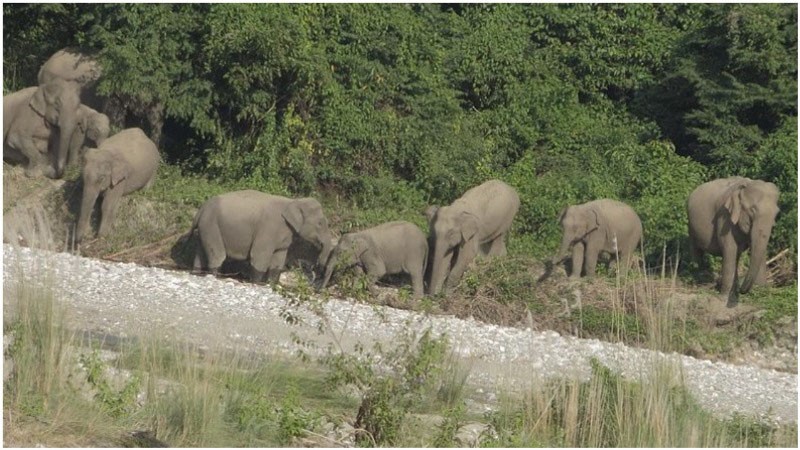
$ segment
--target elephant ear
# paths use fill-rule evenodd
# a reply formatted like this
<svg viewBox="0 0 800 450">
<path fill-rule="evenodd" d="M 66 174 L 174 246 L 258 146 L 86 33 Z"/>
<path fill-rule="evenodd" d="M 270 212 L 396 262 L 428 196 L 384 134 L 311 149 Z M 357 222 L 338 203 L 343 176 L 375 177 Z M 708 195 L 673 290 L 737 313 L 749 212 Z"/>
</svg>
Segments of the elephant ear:
<svg viewBox="0 0 800 450">
<path fill-rule="evenodd" d="M 352 241 L 352 248 L 356 259 L 363 262 L 375 258 L 375 245 L 374 241 L 371 237 L 364 235 L 356 235 Z"/>
<path fill-rule="evenodd" d="M 48 103 L 55 104 L 58 102 L 58 94 L 60 90 L 59 86 L 55 84 L 41 85 L 34 93 L 29 103 L 30 107 L 38 114 L 44 117 L 46 112 Z M 58 125 L 57 124 L 50 124 L 52 125 Z"/>
<path fill-rule="evenodd" d="M 602 212 L 593 207 L 583 206 L 582 211 L 581 219 L 586 225 L 584 236 L 589 234 L 601 227 L 603 220 Z"/>
<path fill-rule="evenodd" d="M 305 198 L 292 201 L 285 209 L 282 215 L 287 222 L 295 231 L 299 231 L 307 217 L 314 212 L 314 210 L 319 208 L 321 211 L 321 206 L 314 200 L 310 198 Z"/>
<path fill-rule="evenodd" d="M 461 232 L 462 238 L 466 243 L 473 238 L 478 232 L 479 227 L 479 223 L 477 217 L 470 213 L 462 213 L 461 219 Z"/>
<path fill-rule="evenodd" d="M 111 187 L 114 187 L 127 178 L 130 172 L 128 164 L 124 162 L 120 161 L 114 161 L 111 165 Z"/>
<path fill-rule="evenodd" d="M 729 213 L 733 224 L 738 224 L 740 220 L 742 211 L 741 200 L 741 193 L 747 184 L 743 182 L 737 182 L 726 191 L 725 198 L 724 207 Z"/>
</svg>

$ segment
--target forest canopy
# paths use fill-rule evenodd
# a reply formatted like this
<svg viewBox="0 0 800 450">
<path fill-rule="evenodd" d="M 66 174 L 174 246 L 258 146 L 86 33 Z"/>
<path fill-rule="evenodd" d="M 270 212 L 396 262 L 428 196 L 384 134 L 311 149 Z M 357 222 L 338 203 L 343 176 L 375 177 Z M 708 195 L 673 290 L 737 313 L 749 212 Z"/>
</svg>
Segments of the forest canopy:
<svg viewBox="0 0 800 450">
<path fill-rule="evenodd" d="M 52 53 L 67 46 L 91 50 L 105 70 L 98 87 L 117 127 L 140 126 L 159 142 L 166 160 L 188 172 L 276 193 L 339 195 L 364 208 L 386 204 L 409 210 L 452 201 L 470 187 L 490 178 L 504 179 L 518 190 L 523 202 L 514 230 L 528 239 L 530 251 L 541 253 L 554 249 L 560 232 L 555 219 L 562 207 L 608 196 L 631 204 L 643 219 L 647 249 L 654 253 L 686 236 L 685 201 L 694 186 L 713 178 L 737 175 L 773 181 L 781 189 L 780 213 L 771 244 L 772 253 L 788 248 L 797 253 L 797 5 L 791 4 L 238 4 L 4 4 L 3 88 L 5 93 L 36 84 L 38 68 Z"/>
</svg>

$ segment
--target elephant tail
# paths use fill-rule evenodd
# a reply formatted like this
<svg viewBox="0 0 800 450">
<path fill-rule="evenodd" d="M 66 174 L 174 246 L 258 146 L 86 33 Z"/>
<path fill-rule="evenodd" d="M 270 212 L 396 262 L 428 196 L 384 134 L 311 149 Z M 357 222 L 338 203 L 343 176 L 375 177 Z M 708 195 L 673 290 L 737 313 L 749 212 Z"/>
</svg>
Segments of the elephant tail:
<svg viewBox="0 0 800 450">
<path fill-rule="evenodd" d="M 193 222 L 188 234 L 193 235 L 197 229 L 198 227 L 199 222 L 203 212 L 203 208 L 201 205 L 201 207 L 197 212 L 194 217 Z"/>
<path fill-rule="evenodd" d="M 428 277 L 428 262 L 430 254 L 430 246 L 429 241 L 426 237 L 423 241 L 424 254 L 422 263 L 423 263 L 422 267 L 423 271 L 423 280 L 427 281 Z"/>
</svg>

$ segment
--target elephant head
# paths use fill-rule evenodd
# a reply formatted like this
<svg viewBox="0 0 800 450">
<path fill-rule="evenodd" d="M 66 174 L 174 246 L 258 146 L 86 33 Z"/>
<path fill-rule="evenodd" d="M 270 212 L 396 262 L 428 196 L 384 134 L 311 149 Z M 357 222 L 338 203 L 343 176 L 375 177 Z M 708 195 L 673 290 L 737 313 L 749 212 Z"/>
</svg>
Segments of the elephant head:
<svg viewBox="0 0 800 450">
<path fill-rule="evenodd" d="M 105 139 L 110 135 L 110 121 L 107 115 L 95 111 L 86 118 L 82 125 L 87 139 L 91 140 L 95 146 L 100 146 Z"/>
<path fill-rule="evenodd" d="M 61 50 L 48 59 L 39 71 L 38 78 L 40 89 L 43 95 L 34 97 L 31 101 L 31 106 L 37 111 L 45 111 L 44 105 L 57 111 L 46 118 L 49 124 L 59 128 L 58 148 L 56 152 L 55 175 L 58 178 L 62 177 L 69 153 L 72 137 L 79 120 L 78 112 L 81 102 L 82 89 L 97 80 L 100 75 L 100 67 L 96 60 L 78 52 L 67 50 Z"/>
<path fill-rule="evenodd" d="M 30 104 L 31 108 L 44 116 L 48 124 L 59 128 L 58 146 L 55 155 L 55 176 L 58 178 L 62 177 L 70 147 L 70 141 L 78 123 L 78 109 L 80 105 L 80 86 L 70 82 L 54 82 L 49 84 L 41 85 L 32 98 Z"/>
<path fill-rule="evenodd" d="M 78 113 L 79 118 L 69 146 L 68 164 L 72 164 L 77 161 L 81 150 L 87 140 L 91 141 L 95 147 L 99 147 L 108 137 L 110 133 L 110 122 L 108 116 L 84 105 L 80 105 Z"/>
<path fill-rule="evenodd" d="M 425 212 L 428 219 L 431 239 L 432 255 L 430 266 L 430 279 L 429 290 L 431 294 L 435 295 L 441 290 L 449 274 L 454 255 L 466 245 L 477 245 L 474 241 L 480 227 L 480 223 L 478 217 L 470 212 L 455 206 L 445 206 L 441 207 L 431 206 Z"/>
<path fill-rule="evenodd" d="M 779 189 L 772 183 L 757 180 L 741 179 L 729 187 L 723 195 L 723 208 L 730 218 L 730 222 L 734 229 L 734 233 L 740 233 L 749 244 L 750 252 L 750 264 L 740 290 L 742 294 L 749 292 L 766 261 L 767 251 L 767 246 L 776 217 L 779 210 L 778 205 Z"/>
<path fill-rule="evenodd" d="M 587 235 L 597 230 L 601 227 L 601 215 L 595 208 L 584 205 L 577 205 L 564 208 L 560 213 L 558 219 L 562 229 L 562 241 L 558 252 L 552 260 L 552 264 L 557 264 L 563 261 L 569 256 L 569 252 L 573 245 L 584 240 Z"/>
<path fill-rule="evenodd" d="M 58 85 L 48 85 L 39 87 L 31 98 L 29 105 L 36 113 L 43 117 L 48 125 L 57 127 L 59 123 L 62 99 L 62 87 Z"/>
<path fill-rule="evenodd" d="M 313 245 L 320 250 L 317 266 L 322 268 L 330 255 L 332 248 L 332 237 L 328 227 L 327 220 L 324 215 L 321 204 L 316 200 L 312 198 L 303 198 L 294 200 L 283 210 L 283 217 L 293 232 Z"/>
<path fill-rule="evenodd" d="M 81 207 L 77 228 L 76 241 L 80 242 L 88 230 L 90 217 L 99 194 L 115 187 L 129 177 L 133 171 L 128 162 L 109 152 L 93 148 L 88 148 L 84 156 L 85 161 L 82 170 L 83 192 Z"/>
<path fill-rule="evenodd" d="M 372 238 L 366 235 L 357 233 L 349 233 L 342 236 L 337 245 L 332 252 L 325 266 L 325 274 L 322 282 L 320 288 L 326 287 L 335 269 L 339 266 L 342 268 L 348 268 L 360 264 L 370 272 L 368 268 L 378 264 L 378 256 L 376 250 L 376 246 Z"/>
</svg>

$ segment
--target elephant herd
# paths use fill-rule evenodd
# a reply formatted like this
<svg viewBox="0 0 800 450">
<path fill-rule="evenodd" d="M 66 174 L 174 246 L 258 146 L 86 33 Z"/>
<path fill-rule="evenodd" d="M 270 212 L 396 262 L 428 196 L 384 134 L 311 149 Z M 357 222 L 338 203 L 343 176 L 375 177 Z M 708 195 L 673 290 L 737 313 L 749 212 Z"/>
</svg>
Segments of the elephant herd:
<svg viewBox="0 0 800 450">
<path fill-rule="evenodd" d="M 427 212 L 431 233 L 428 237 L 415 225 L 406 221 L 394 221 L 356 232 L 344 234 L 335 245 L 320 203 L 312 198 L 292 199 L 251 190 L 237 191 L 215 196 L 204 203 L 197 212 L 190 233 L 199 238 L 192 270 L 197 273 L 207 270 L 216 275 L 226 258 L 250 261 L 252 281 L 262 282 L 265 278 L 275 282 L 284 268 L 289 248 L 297 238 L 312 245 L 318 250 L 317 267 L 325 271 L 318 288 L 327 286 L 336 268 L 351 268 L 368 276 L 371 291 L 376 281 L 385 275 L 405 273 L 410 276 L 415 298 L 422 297 L 426 293 L 436 295 L 445 285 L 448 289 L 457 284 L 468 265 L 477 255 L 505 255 L 505 240 L 521 202 L 513 188 L 498 180 L 490 180 L 468 191 L 450 206 L 430 207 Z"/>
<path fill-rule="evenodd" d="M 101 73 L 100 65 L 94 59 L 75 51 L 61 50 L 46 60 L 38 74 L 38 86 L 29 87 L 3 97 L 4 135 L 3 159 L 8 162 L 25 164 L 25 175 L 30 177 L 41 175 L 51 178 L 61 178 L 67 165 L 80 164 L 83 184 L 81 207 L 74 241 L 79 242 L 87 235 L 91 215 L 98 197 L 102 194 L 101 219 L 98 234 L 103 237 L 110 231 L 119 202 L 122 196 L 151 185 L 161 160 L 157 147 L 140 128 L 129 128 L 112 135 L 108 116 L 81 103 Z"/>
<path fill-rule="evenodd" d="M 216 274 L 226 258 L 250 261 L 253 281 L 276 280 L 284 267 L 289 248 L 296 238 L 311 243 L 318 251 L 317 266 L 324 274 L 318 287 L 325 289 L 336 269 L 352 268 L 368 277 L 370 290 L 383 275 L 404 273 L 410 276 L 414 297 L 437 294 L 451 289 L 458 283 L 469 264 L 478 256 L 489 257 L 506 255 L 506 240 L 521 200 L 513 187 L 499 180 L 490 180 L 469 190 L 447 207 L 430 206 L 426 212 L 430 232 L 427 236 L 415 225 L 406 221 L 393 221 L 360 231 L 344 234 L 335 245 L 320 203 L 312 198 L 293 199 L 252 191 L 237 191 L 214 197 L 203 204 L 195 217 L 191 232 L 199 238 L 193 269 L 196 273 L 207 269 Z M 719 290 L 730 299 L 749 291 L 755 283 L 765 283 L 767 243 L 778 212 L 778 188 L 772 183 L 740 177 L 731 177 L 702 184 L 690 194 L 687 204 L 690 240 L 695 257 L 699 259 L 704 251 L 724 258 Z M 631 266 L 635 249 L 642 244 L 643 230 L 640 218 L 630 206 L 616 200 L 601 199 L 563 208 L 558 219 L 563 232 L 560 249 L 550 262 L 556 265 L 571 258 L 570 277 L 594 276 L 599 256 L 608 256 L 622 278 Z M 739 256 L 750 248 L 750 267 L 739 292 L 737 274 Z"/>
<path fill-rule="evenodd" d="M 506 255 L 506 239 L 520 206 L 520 197 L 510 185 L 493 179 L 470 189 L 450 205 L 428 207 L 429 236 L 409 221 L 396 221 L 344 235 L 335 244 L 320 202 L 312 198 L 293 199 L 250 190 L 226 193 L 209 199 L 199 209 L 190 228 L 198 243 L 192 271 L 207 270 L 216 275 L 226 258 L 249 261 L 254 282 L 277 281 L 292 244 L 302 240 L 318 250 L 316 265 L 323 275 L 318 287 L 325 288 L 337 268 L 352 268 L 366 274 L 372 285 L 385 274 L 409 274 L 415 298 L 453 289 L 474 258 Z M 60 50 L 44 63 L 38 74 L 38 84 L 4 96 L 4 161 L 24 164 L 25 175 L 61 178 L 67 165 L 80 163 L 84 189 L 75 237 L 78 242 L 88 234 L 90 216 L 98 196 L 103 195 L 99 236 L 109 233 L 120 197 L 151 185 L 161 160 L 156 144 L 139 128 L 128 128 L 110 136 L 109 117 L 81 103 L 84 96 L 102 72 L 96 60 L 71 50 Z M 720 291 L 730 299 L 766 281 L 767 244 L 778 212 L 778 188 L 772 183 L 738 176 L 703 183 L 690 194 L 687 204 L 690 241 L 695 258 L 706 252 L 723 258 Z M 558 218 L 563 233 L 560 249 L 550 262 L 557 265 L 570 258 L 570 277 L 594 276 L 599 256 L 608 255 L 622 277 L 630 267 L 634 251 L 642 243 L 643 228 L 639 217 L 631 207 L 617 200 L 601 199 L 563 208 Z M 741 253 L 750 249 L 750 265 L 739 290 L 737 268 Z"/>
</svg>

